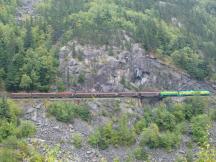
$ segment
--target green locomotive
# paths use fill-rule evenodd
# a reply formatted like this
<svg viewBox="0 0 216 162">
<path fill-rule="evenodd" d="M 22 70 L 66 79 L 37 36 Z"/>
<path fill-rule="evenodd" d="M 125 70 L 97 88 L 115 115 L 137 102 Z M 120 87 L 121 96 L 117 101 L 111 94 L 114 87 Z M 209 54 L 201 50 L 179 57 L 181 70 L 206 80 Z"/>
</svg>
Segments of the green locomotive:
<svg viewBox="0 0 216 162">
<path fill-rule="evenodd" d="M 209 96 L 210 94 L 210 92 L 208 91 L 203 91 L 199 90 L 201 91 L 161 91 L 160 94 L 161 97 L 169 97 L 178 96 L 176 97 L 185 96 Z"/>
</svg>

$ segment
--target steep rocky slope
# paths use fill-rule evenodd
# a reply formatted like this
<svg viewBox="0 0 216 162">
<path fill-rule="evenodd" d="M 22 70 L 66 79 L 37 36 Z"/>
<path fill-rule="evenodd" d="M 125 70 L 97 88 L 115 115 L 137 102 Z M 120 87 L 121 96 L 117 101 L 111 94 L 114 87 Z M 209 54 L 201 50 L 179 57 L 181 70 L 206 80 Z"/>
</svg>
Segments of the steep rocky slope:
<svg viewBox="0 0 216 162">
<path fill-rule="evenodd" d="M 33 138 L 29 138 L 28 141 L 40 150 L 41 154 L 45 154 L 49 149 L 46 148 L 57 149 L 57 155 L 58 159 L 62 159 L 63 161 L 88 162 L 101 162 L 106 159 L 110 162 L 117 158 L 122 162 L 126 161 L 130 155 L 132 155 L 135 147 L 138 146 L 138 141 L 133 145 L 129 147 L 123 147 L 119 146 L 117 147 L 111 146 L 105 150 L 96 149 L 90 146 L 87 141 L 90 134 L 96 130 L 96 128 L 112 120 L 119 118 L 122 114 L 127 113 L 130 117 L 129 123 L 133 123 L 136 119 L 144 113 L 146 105 L 140 105 L 139 101 L 135 99 L 90 99 L 86 100 L 82 99 L 80 102 L 87 104 L 93 116 L 91 122 L 85 122 L 79 119 L 75 119 L 73 123 L 68 123 L 68 124 L 56 121 L 53 117 L 48 116 L 47 111 L 47 101 L 38 100 L 32 101 L 18 101 L 19 105 L 23 108 L 24 112 L 23 118 L 34 122 L 37 128 L 37 133 Z M 182 138 L 181 143 L 177 148 L 170 151 L 163 149 L 147 149 L 151 161 L 158 162 L 174 162 L 176 158 L 181 156 L 185 156 L 188 151 L 187 147 L 190 142 L 190 137 L 186 134 Z M 81 149 L 77 149 L 73 144 L 72 139 L 75 133 L 80 133 L 83 139 L 83 144 Z M 215 145 L 216 138 L 215 133 L 216 127 L 216 123 L 214 122 L 210 132 L 210 142 Z M 195 156 L 198 150 L 198 146 L 192 149 L 193 154 L 195 158 Z M 64 101 L 67 102 L 77 102 L 77 100 Z M 210 102 L 215 103 L 215 97 L 213 101 Z M 213 104 L 210 108 L 214 108 Z"/>
</svg>

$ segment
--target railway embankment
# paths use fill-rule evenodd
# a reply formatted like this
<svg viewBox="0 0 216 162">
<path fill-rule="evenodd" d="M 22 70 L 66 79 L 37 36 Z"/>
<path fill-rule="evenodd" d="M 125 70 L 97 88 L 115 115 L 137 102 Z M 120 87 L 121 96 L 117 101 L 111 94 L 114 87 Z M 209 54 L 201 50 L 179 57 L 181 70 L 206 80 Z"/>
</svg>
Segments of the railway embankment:
<svg viewBox="0 0 216 162">
<path fill-rule="evenodd" d="M 57 158 L 72 161 L 99 161 L 106 159 L 109 161 L 113 161 L 113 159 L 119 159 L 120 161 L 124 161 L 130 156 L 134 158 L 131 148 L 135 148 L 139 147 L 140 138 L 137 134 L 136 141 L 128 146 L 120 144 L 116 145 L 109 144 L 106 149 L 101 149 L 100 146 L 94 147 L 89 143 L 89 137 L 101 127 L 109 123 L 113 123 L 112 127 L 114 130 L 118 130 L 118 122 L 122 117 L 123 115 L 127 114 L 127 129 L 133 127 L 137 129 L 135 123 L 144 117 L 148 118 L 148 113 L 153 113 L 156 118 L 151 120 L 160 121 L 165 121 L 163 115 L 169 115 L 169 111 L 161 112 L 158 110 L 159 102 L 154 105 L 147 103 L 140 104 L 137 99 L 127 99 L 124 98 L 120 99 L 84 99 L 74 100 L 72 99 L 63 101 L 53 99 L 51 100 L 15 100 L 23 109 L 23 118 L 33 122 L 36 125 L 37 131 L 35 136 L 28 139 L 28 143 L 34 144 L 42 154 L 46 154 L 48 148 L 53 149 L 57 149 Z M 190 121 L 185 120 L 185 131 L 189 133 L 183 133 L 179 144 L 171 149 L 171 150 L 163 148 L 149 148 L 147 143 L 145 146 L 148 157 L 153 161 L 175 161 L 176 158 L 185 156 L 192 151 L 193 156 L 199 151 L 199 147 L 196 143 L 192 141 L 192 137 L 190 133 L 190 128 L 191 124 Z M 66 122 L 57 120 L 56 117 L 49 113 L 49 107 L 54 103 L 61 103 L 65 108 L 64 104 L 81 104 L 87 107 L 91 114 L 91 120 L 86 121 L 79 117 L 75 117 L 72 121 Z M 216 138 L 215 134 L 216 128 L 216 123 L 212 121 L 212 126 L 210 129 L 210 142 L 215 145 Z M 77 148 L 73 141 L 74 137 L 78 135 L 82 138 L 81 147 Z M 209 112 L 215 108 L 215 99 L 211 98 L 209 100 Z M 166 99 L 165 104 L 177 103 L 181 104 L 183 101 Z M 166 125 L 159 127 L 163 133 L 162 128 L 166 130 Z M 109 127 L 105 127 L 108 131 L 109 133 Z M 168 119 L 172 119 L 171 115 Z M 191 150 L 188 146 L 192 146 Z M 171 122 L 177 122 L 175 120 Z"/>
</svg>

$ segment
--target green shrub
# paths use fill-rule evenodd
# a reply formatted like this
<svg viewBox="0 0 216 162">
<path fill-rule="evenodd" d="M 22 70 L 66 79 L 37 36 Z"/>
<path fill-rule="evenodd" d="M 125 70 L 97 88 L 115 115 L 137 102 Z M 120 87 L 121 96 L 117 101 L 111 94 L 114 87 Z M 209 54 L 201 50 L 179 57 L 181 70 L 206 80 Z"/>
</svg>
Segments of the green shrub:
<svg viewBox="0 0 216 162">
<path fill-rule="evenodd" d="M 9 122 L 15 122 L 13 123 L 17 122 L 17 116 L 20 115 L 21 112 L 20 109 L 18 109 L 17 105 L 12 101 L 8 99 L 4 98 L 0 98 L 0 119 L 3 119 L 8 121 Z"/>
<path fill-rule="evenodd" d="M 204 113 L 204 111 L 207 107 L 207 102 L 204 98 L 198 97 L 190 97 L 192 98 L 187 98 L 185 101 L 185 118 L 189 120 L 194 116 L 199 115 Z"/>
<path fill-rule="evenodd" d="M 17 136 L 9 136 L 8 138 L 4 140 L 1 144 L 5 146 L 1 150 L 1 146 L 0 149 L 0 159 L 3 161 L 8 162 L 12 162 L 10 161 L 14 162 L 19 161 L 17 160 L 21 161 L 21 156 L 17 154 L 21 153 L 20 152 L 19 147 L 19 140 L 15 137 Z M 16 152 L 15 150 L 16 148 Z"/>
<path fill-rule="evenodd" d="M 23 140 L 19 139 L 18 140 L 16 136 L 9 136 L 9 137 L 1 143 L 6 147 L 0 147 L 0 161 L 3 162 L 13 162 L 24 161 L 27 159 L 31 159 L 32 162 L 36 162 L 34 161 L 40 162 L 44 161 L 41 155 L 38 153 Z"/>
<path fill-rule="evenodd" d="M 154 122 L 153 119 L 153 111 L 152 107 L 145 107 L 144 110 L 144 117 L 143 118 L 145 119 L 146 123 L 147 126 Z"/>
<path fill-rule="evenodd" d="M 77 148 L 81 148 L 82 147 L 82 143 L 83 141 L 82 136 L 78 133 L 74 134 L 73 134 L 72 138 L 72 142 L 75 147 Z"/>
<path fill-rule="evenodd" d="M 102 137 L 101 132 L 98 130 L 96 130 L 95 133 L 91 134 L 88 139 L 89 144 L 94 147 L 98 147 L 98 148 L 103 150 L 107 148 L 108 148 L 109 144 L 106 138 Z"/>
<path fill-rule="evenodd" d="M 74 110 L 75 114 L 76 117 L 80 118 L 85 121 L 89 121 L 91 118 L 91 114 L 89 110 L 86 106 L 80 105 L 76 105 Z"/>
<path fill-rule="evenodd" d="M 179 134 L 175 132 L 174 132 L 166 131 L 168 132 L 161 133 L 160 136 L 160 147 L 162 147 L 168 150 L 172 150 L 170 149 L 177 147 L 180 143 L 181 137 L 180 139 L 180 134 Z"/>
<path fill-rule="evenodd" d="M 177 103 L 179 104 L 175 104 L 170 107 L 172 107 L 170 111 L 171 111 L 171 112 L 175 117 L 177 122 L 181 122 L 185 120 L 185 115 L 184 111 L 185 113 L 185 108 L 184 104 Z"/>
<path fill-rule="evenodd" d="M 90 112 L 87 107 L 80 105 L 73 104 L 71 103 L 60 102 L 56 102 L 48 106 L 48 112 L 56 117 L 57 120 L 64 122 L 68 122 L 73 121 L 74 118 L 81 118 L 81 119 L 86 121 L 90 120 L 91 116 Z"/>
<path fill-rule="evenodd" d="M 91 134 L 88 138 L 88 143 L 94 147 L 97 147 L 100 139 L 100 135 L 101 137 L 99 130 L 96 130 L 95 132 Z"/>
<path fill-rule="evenodd" d="M 206 144 L 201 148 L 199 153 L 198 154 L 197 161 L 195 162 L 215 162 L 216 158 L 216 147 L 213 145 L 211 145 L 207 143 L 208 144 Z"/>
<path fill-rule="evenodd" d="M 159 129 L 157 125 L 155 124 L 151 124 L 148 128 L 144 128 L 141 134 L 140 139 L 140 146 L 144 147 L 146 145 L 150 147 L 151 148 L 156 148 L 160 147 L 165 148 L 168 150 L 169 150 L 178 146 L 180 142 L 181 138 L 181 131 L 178 130 L 178 129 L 174 132 L 167 131 L 162 133 L 159 132 Z"/>
<path fill-rule="evenodd" d="M 132 129 L 128 128 L 128 121 L 126 116 L 122 116 L 119 121 L 116 125 L 116 127 L 117 128 L 113 129 L 113 123 L 109 123 L 101 127 L 94 133 L 89 136 L 88 142 L 94 147 L 98 147 L 101 149 L 105 149 L 111 144 L 115 146 L 122 145 L 130 145 L 134 143 L 135 141 L 135 131 Z"/>
<path fill-rule="evenodd" d="M 208 116 L 206 115 L 199 115 L 195 117 L 194 116 L 191 120 L 192 128 L 192 137 L 194 141 L 199 143 L 202 144 L 208 141 L 208 127 L 210 124 L 210 120 Z"/>
<path fill-rule="evenodd" d="M 211 110 L 210 109 L 210 114 L 211 120 L 216 121 L 216 108 L 215 108 Z"/>
<path fill-rule="evenodd" d="M 50 105 L 49 104 L 48 111 L 49 113 L 55 116 L 57 120 L 64 122 L 68 122 L 74 119 L 75 117 L 74 108 L 75 110 L 75 105 L 71 105 L 63 102 L 56 102 L 54 103 Z"/>
<path fill-rule="evenodd" d="M 153 110 L 153 119 L 154 121 L 158 126 L 161 130 L 168 130 L 172 131 L 175 127 L 176 123 L 176 119 L 174 115 L 169 112 L 165 107 L 161 107 L 157 108 L 154 112 Z"/>
<path fill-rule="evenodd" d="M 178 124 L 177 124 L 175 128 L 175 131 L 174 132 L 181 134 L 188 132 L 188 130 L 189 128 L 187 123 L 186 122 L 182 122 Z"/>
<path fill-rule="evenodd" d="M 5 98 L 2 98 L 0 102 L 0 118 L 2 119 L 6 119 L 4 120 L 10 121 L 12 117 L 11 114 L 9 107 L 9 105 Z"/>
<path fill-rule="evenodd" d="M 10 136 L 14 136 L 15 135 L 19 138 L 26 137 L 30 136 L 34 134 L 36 130 L 33 124 L 33 123 L 25 121 L 21 121 L 21 124 L 17 117 L 20 113 L 20 111 L 17 107 L 15 103 L 10 100 L 3 100 L 1 101 L 0 102 L 0 115 L 1 119 L 0 124 L 0 142 Z M 19 124 L 21 125 L 18 125 Z"/>
<path fill-rule="evenodd" d="M 120 139 L 119 144 L 124 145 L 130 145 L 134 143 L 135 141 L 135 132 L 134 130 L 129 128 L 128 125 L 128 119 L 126 115 L 124 115 L 120 118 L 120 122 L 119 120 L 117 131 L 119 132 Z"/>
<path fill-rule="evenodd" d="M 185 119 L 190 120 L 194 115 L 194 109 L 192 105 L 188 103 L 189 104 L 185 104 L 185 108 L 184 112 L 185 116 Z"/>
<path fill-rule="evenodd" d="M 111 141 L 112 145 L 116 146 L 116 148 L 119 144 L 120 142 L 121 144 L 121 139 L 120 134 L 117 130 L 113 130 L 112 133 Z"/>
<path fill-rule="evenodd" d="M 135 126 L 135 130 L 137 134 L 140 134 L 145 127 L 146 129 L 147 124 L 145 119 L 144 118 L 136 122 Z"/>
<path fill-rule="evenodd" d="M 17 159 L 17 154 L 16 156 L 14 150 L 6 148 L 2 149 L 0 147 L 0 158 L 2 162 L 17 162 L 18 158 Z"/>
<path fill-rule="evenodd" d="M 155 124 L 151 124 L 148 128 L 144 128 L 143 132 L 141 134 L 140 145 L 143 146 L 147 145 L 151 148 L 157 148 L 159 145 L 159 129 L 157 125 Z"/>
<path fill-rule="evenodd" d="M 183 49 L 177 50 L 173 52 L 171 56 L 175 64 L 180 67 L 186 70 L 190 75 L 199 80 L 202 80 L 209 75 L 209 67 L 207 66 L 207 62 L 206 62 L 200 57 L 198 53 L 195 52 L 192 48 L 188 47 L 184 47 Z"/>
<path fill-rule="evenodd" d="M 112 126 L 113 128 L 112 122 L 110 122 L 104 125 L 104 126 L 100 128 L 101 136 L 102 136 L 106 139 L 108 143 L 112 143 L 112 138 L 114 131 L 113 133 L 113 129 Z"/>
<path fill-rule="evenodd" d="M 36 129 L 33 123 L 32 123 L 28 121 L 22 121 L 20 126 L 18 128 L 16 132 L 16 135 L 18 138 L 27 137 L 34 135 L 36 131 Z"/>
<path fill-rule="evenodd" d="M 34 134 L 35 132 L 35 128 L 33 124 L 29 122 L 25 121 L 20 121 L 18 117 L 20 113 L 20 111 L 17 107 L 15 103 L 10 100 L 3 100 L 5 101 L 0 101 L 1 116 L 0 123 L 0 142 L 3 147 L 0 147 L 0 161 L 7 162 L 26 161 L 26 159 L 31 159 L 31 161 L 44 161 L 40 155 L 22 139 L 20 138 L 27 137 Z"/>
<path fill-rule="evenodd" d="M 116 156 L 113 160 L 113 162 L 120 162 L 119 158 L 117 157 Z"/>
<path fill-rule="evenodd" d="M 135 159 L 139 160 L 143 160 L 144 161 L 148 160 L 148 154 L 144 147 L 139 147 L 135 149 L 133 153 L 135 158 Z"/>
<path fill-rule="evenodd" d="M 193 162 L 194 161 L 193 158 L 194 153 L 193 152 L 190 148 L 186 153 L 186 158 L 187 162 Z"/>
<path fill-rule="evenodd" d="M 16 125 L 13 123 L 8 123 L 8 122 L 4 120 L 0 120 L 0 142 L 10 136 L 14 135 L 16 130 Z"/>
</svg>

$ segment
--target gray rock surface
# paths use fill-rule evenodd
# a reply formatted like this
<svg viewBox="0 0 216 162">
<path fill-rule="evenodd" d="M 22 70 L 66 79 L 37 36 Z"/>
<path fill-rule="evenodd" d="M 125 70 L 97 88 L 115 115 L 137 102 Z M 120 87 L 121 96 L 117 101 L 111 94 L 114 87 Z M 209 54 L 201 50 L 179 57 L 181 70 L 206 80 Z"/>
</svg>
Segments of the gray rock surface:
<svg viewBox="0 0 216 162">
<path fill-rule="evenodd" d="M 123 49 L 119 47 L 98 47 L 91 45 L 82 45 L 74 41 L 75 42 L 70 42 L 65 46 L 61 48 L 59 55 L 60 65 L 59 69 L 62 75 L 64 82 L 71 86 L 68 87 L 71 91 L 74 86 L 78 87 L 78 90 L 89 91 L 104 91 L 102 92 L 114 91 L 143 90 L 149 89 L 168 90 L 188 90 L 206 89 L 214 92 L 214 89 L 211 85 L 193 80 L 190 76 L 176 68 L 161 61 L 151 54 L 146 53 L 140 46 L 139 44 L 131 44 L 131 49 Z M 78 79 L 81 73 L 85 76 L 85 83 L 79 83 Z M 75 81 L 77 83 L 74 85 L 71 83 Z M 110 53 L 110 48 L 111 50 L 112 56 Z"/>
</svg>

